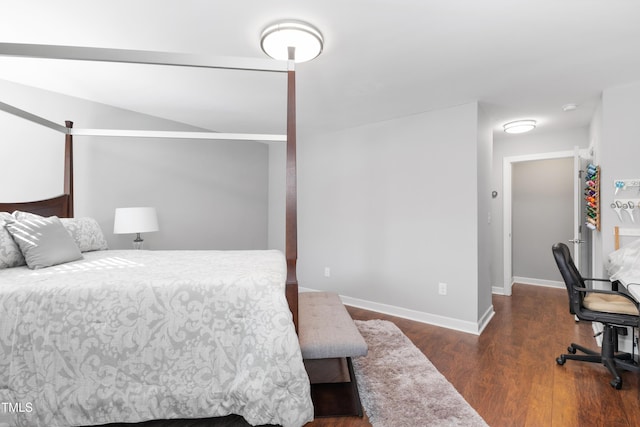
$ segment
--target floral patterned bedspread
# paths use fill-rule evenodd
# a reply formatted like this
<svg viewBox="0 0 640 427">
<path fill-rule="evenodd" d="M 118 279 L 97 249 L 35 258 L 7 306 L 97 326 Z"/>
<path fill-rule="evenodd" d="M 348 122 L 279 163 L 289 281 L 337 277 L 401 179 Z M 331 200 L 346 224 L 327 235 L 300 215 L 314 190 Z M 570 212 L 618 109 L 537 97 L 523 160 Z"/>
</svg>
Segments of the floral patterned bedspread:
<svg viewBox="0 0 640 427">
<path fill-rule="evenodd" d="M 279 251 L 109 251 L 86 252 L 82 260 L 40 270 L 18 267 L 0 270 L 0 425 L 45 426 L 93 425 L 115 422 L 137 422 L 151 419 L 198 418 L 239 414 L 252 424 L 279 424 L 285 426 L 301 426 L 313 418 L 309 380 L 303 365 L 298 342 L 285 296 L 286 261 Z"/>
</svg>

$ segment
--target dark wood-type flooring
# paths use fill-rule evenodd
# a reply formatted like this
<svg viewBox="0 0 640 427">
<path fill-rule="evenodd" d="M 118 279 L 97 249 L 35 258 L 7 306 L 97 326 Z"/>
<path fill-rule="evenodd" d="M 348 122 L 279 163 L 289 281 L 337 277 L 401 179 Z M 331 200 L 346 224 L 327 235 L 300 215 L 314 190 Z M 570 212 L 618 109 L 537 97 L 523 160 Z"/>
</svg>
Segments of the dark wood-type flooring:
<svg viewBox="0 0 640 427">
<path fill-rule="evenodd" d="M 350 307 L 348 309 L 354 319 L 366 320 L 379 318 L 393 321 L 414 343 L 492 427 L 530 427 L 640 426 L 640 384 L 637 373 L 623 372 L 623 389 L 618 391 L 609 385 L 610 375 L 602 365 L 569 361 L 563 366 L 558 366 L 554 359 L 565 350 L 572 341 L 596 348 L 590 323 L 576 323 L 568 310 L 566 290 L 515 284 L 512 297 L 494 296 L 493 303 L 496 314 L 481 336 L 464 333 Z M 365 416 L 317 419 L 304 427 L 358 427 L 371 425 Z M 197 421 L 142 424 L 155 427 L 164 426 L 194 427 L 244 425 L 229 418 L 229 424 L 222 421 Z"/>
</svg>

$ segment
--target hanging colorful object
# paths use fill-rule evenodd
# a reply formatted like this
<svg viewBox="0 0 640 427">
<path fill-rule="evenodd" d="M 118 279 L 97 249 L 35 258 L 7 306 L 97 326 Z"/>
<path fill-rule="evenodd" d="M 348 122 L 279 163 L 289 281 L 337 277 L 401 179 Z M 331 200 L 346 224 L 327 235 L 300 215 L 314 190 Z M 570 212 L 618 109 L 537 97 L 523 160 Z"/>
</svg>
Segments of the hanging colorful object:
<svg viewBox="0 0 640 427">
<path fill-rule="evenodd" d="M 600 230 L 600 205 L 599 201 L 600 195 L 600 167 L 589 163 L 586 170 L 585 181 L 586 186 L 584 194 L 585 194 L 586 210 L 586 226 L 592 230 Z"/>
</svg>

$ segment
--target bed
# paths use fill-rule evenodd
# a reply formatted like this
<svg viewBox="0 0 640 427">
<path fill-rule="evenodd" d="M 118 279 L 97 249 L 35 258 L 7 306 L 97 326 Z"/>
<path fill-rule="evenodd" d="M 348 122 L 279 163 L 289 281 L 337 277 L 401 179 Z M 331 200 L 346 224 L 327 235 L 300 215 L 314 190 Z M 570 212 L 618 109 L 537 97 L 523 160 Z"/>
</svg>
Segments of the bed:
<svg viewBox="0 0 640 427">
<path fill-rule="evenodd" d="M 73 169 L 73 136 L 92 134 L 87 129 L 76 133 L 70 120 L 62 127 L 2 103 L 2 110 L 60 131 L 65 135 L 64 194 L 47 200 L 17 203 L 1 203 L 0 232 L 9 232 L 23 254 L 25 264 L 0 269 L 0 402 L 8 402 L 8 410 L 0 411 L 0 424 L 30 426 L 92 425 L 121 422 L 135 423 L 153 419 L 203 418 L 238 414 L 252 424 L 275 424 L 298 427 L 313 419 L 313 407 L 296 333 L 298 313 L 296 189 L 295 74 L 291 60 L 284 69 L 288 78 L 287 144 L 286 253 L 275 251 L 107 251 L 94 227 L 88 244 L 75 220 L 91 224 L 91 219 L 74 218 Z M 75 242 L 80 255 L 38 268 L 43 255 L 33 256 L 20 243 L 19 232 L 37 227 L 60 230 L 60 223 Z M 73 48 L 74 59 L 136 61 L 120 52 Z M 167 64 L 171 58 L 142 55 L 146 63 Z M 34 52 L 27 46 L 10 45 L 19 52 Z M 58 47 L 56 55 L 65 59 L 64 48 Z"/>
</svg>

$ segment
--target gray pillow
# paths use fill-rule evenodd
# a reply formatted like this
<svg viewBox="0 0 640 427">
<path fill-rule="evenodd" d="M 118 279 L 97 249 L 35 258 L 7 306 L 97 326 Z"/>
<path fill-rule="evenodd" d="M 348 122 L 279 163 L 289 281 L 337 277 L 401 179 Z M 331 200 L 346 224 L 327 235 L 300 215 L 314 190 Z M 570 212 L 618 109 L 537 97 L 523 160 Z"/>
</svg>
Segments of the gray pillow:
<svg viewBox="0 0 640 427">
<path fill-rule="evenodd" d="M 9 212 L 0 212 L 0 269 L 8 268 L 25 265 L 25 260 L 18 246 L 9 233 L 5 226 L 7 222 L 15 221 L 15 219 Z"/>
<path fill-rule="evenodd" d="M 54 216 L 47 218 L 18 220 L 9 222 L 5 226 L 19 247 L 30 269 L 37 269 L 81 259 L 82 255 L 74 240 L 61 223 L 59 218 Z"/>
</svg>

